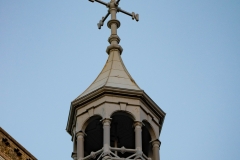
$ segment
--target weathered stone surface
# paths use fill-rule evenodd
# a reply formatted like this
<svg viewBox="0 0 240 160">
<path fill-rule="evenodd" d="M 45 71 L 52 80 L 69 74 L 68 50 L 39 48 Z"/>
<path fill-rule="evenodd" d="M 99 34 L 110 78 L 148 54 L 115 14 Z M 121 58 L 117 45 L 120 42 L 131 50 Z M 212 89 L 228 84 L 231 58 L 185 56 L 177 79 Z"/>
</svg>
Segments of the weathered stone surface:
<svg viewBox="0 0 240 160">
<path fill-rule="evenodd" d="M 20 144 L 13 138 L 4 130 L 0 127 L 0 160 L 38 160 L 29 152 Z"/>
<path fill-rule="evenodd" d="M 107 61 L 104 67 L 101 72 L 95 80 L 81 95 L 76 98 L 76 100 L 86 95 L 91 92 L 100 88 L 104 86 L 114 87 L 121 88 L 132 89 L 137 90 L 141 90 L 140 88 L 133 79 L 129 73 L 124 65 L 119 52 L 120 51 L 114 50 L 112 51 L 111 51 Z"/>
</svg>

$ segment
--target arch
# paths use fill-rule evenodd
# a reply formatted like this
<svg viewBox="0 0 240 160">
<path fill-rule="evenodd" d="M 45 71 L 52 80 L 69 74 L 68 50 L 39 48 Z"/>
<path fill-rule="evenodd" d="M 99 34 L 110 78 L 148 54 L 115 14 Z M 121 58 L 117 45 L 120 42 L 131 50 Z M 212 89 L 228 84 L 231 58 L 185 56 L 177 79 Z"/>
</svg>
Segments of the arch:
<svg viewBox="0 0 240 160">
<path fill-rule="evenodd" d="M 102 117 L 97 115 L 90 117 L 84 124 L 83 130 L 85 133 L 86 134 L 84 138 L 84 157 L 88 155 L 93 151 L 94 152 L 100 150 L 103 146 L 103 126 L 101 121 Z"/>
<path fill-rule="evenodd" d="M 110 117 L 112 117 L 116 115 L 122 115 L 126 116 L 130 118 L 134 121 L 137 119 L 135 118 L 134 114 L 130 113 L 132 112 L 120 110 L 117 110 L 113 112 L 110 114 Z"/>
<path fill-rule="evenodd" d="M 143 123 L 142 130 L 142 150 L 144 154 L 148 157 L 151 157 L 153 160 L 153 155 L 152 146 L 150 142 L 151 142 L 151 141 L 156 139 L 156 136 L 152 126 L 151 125 L 147 120 L 143 120 L 142 123 Z"/>
<path fill-rule="evenodd" d="M 131 114 L 121 111 L 116 111 L 118 112 L 114 112 L 111 116 L 112 120 L 111 119 L 110 138 L 110 144 L 113 148 L 114 147 L 120 148 L 124 146 L 126 148 L 131 149 L 135 149 L 135 134 L 133 125 L 134 123 L 134 119 Z M 129 153 L 127 152 L 125 153 L 117 152 L 117 155 L 125 158 L 131 155 L 133 153 Z"/>
<path fill-rule="evenodd" d="M 81 130 L 85 132 L 85 130 L 89 123 L 90 123 L 96 119 L 100 119 L 98 118 L 102 119 L 102 116 L 97 114 L 95 115 L 94 115 L 88 118 L 83 122 L 82 129 Z"/>
<path fill-rule="evenodd" d="M 159 138 L 157 137 L 156 136 L 156 135 L 151 124 L 146 120 L 145 119 L 142 121 L 145 126 L 148 130 L 151 136 L 151 141 Z"/>
</svg>

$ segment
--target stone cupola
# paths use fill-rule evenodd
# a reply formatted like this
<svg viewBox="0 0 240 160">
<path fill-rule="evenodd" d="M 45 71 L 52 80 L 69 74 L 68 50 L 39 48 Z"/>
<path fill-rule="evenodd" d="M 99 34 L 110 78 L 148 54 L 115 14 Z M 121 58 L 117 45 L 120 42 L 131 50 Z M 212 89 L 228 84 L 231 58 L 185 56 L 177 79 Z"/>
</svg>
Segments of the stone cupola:
<svg viewBox="0 0 240 160">
<path fill-rule="evenodd" d="M 109 9 L 107 15 L 99 22 L 98 26 L 100 29 L 107 17 L 111 14 L 111 18 L 108 22 L 108 26 L 111 30 L 111 34 L 109 38 L 110 45 L 107 47 L 108 59 L 101 72 L 89 87 L 73 101 L 71 103 L 66 131 L 72 136 L 73 146 L 72 158 L 75 160 L 83 160 L 94 159 L 98 160 L 103 159 L 112 159 L 116 160 L 125 159 L 148 159 L 159 160 L 160 158 L 159 151 L 161 143 L 159 139 L 164 119 L 166 114 L 137 84 L 133 79 L 127 70 L 121 58 L 122 48 L 119 44 L 120 40 L 117 34 L 117 28 L 120 27 L 120 23 L 116 17 L 116 13 L 119 12 L 125 13 L 138 21 L 138 14 L 126 12 L 118 7 L 120 0 L 111 0 L 109 4 L 99 0 L 89 0 L 92 2 L 98 2 L 108 7 Z"/>
</svg>

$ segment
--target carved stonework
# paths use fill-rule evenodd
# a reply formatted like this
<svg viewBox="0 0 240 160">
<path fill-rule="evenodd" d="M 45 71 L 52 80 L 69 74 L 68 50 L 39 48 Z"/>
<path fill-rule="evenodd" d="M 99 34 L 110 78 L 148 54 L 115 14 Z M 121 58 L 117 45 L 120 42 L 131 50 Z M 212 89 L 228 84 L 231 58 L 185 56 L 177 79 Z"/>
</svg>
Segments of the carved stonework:
<svg viewBox="0 0 240 160">
<path fill-rule="evenodd" d="M 5 131 L 0 127 L 0 157 L 4 160 L 38 160 L 30 153 L 21 145 Z"/>
</svg>

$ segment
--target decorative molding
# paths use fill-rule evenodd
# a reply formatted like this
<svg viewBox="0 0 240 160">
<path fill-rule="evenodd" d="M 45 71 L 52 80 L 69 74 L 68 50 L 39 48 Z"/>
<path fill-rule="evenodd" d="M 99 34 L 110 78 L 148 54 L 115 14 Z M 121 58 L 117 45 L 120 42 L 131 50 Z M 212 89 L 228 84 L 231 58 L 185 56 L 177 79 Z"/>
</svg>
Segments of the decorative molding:
<svg viewBox="0 0 240 160">
<path fill-rule="evenodd" d="M 162 125 L 166 114 L 143 90 L 140 90 L 126 89 L 120 88 L 108 87 L 104 86 L 78 99 L 75 99 L 71 104 L 70 110 L 69 112 L 68 121 L 66 129 L 69 134 L 71 134 L 71 130 L 74 119 L 76 113 L 76 109 L 78 109 L 84 106 L 84 105 L 96 100 L 97 99 L 101 98 L 105 95 L 112 95 L 122 97 L 128 98 L 126 97 L 131 97 L 131 99 L 135 98 L 139 99 L 162 121 L 158 122 L 160 127 L 159 132 L 161 132 Z"/>
</svg>

